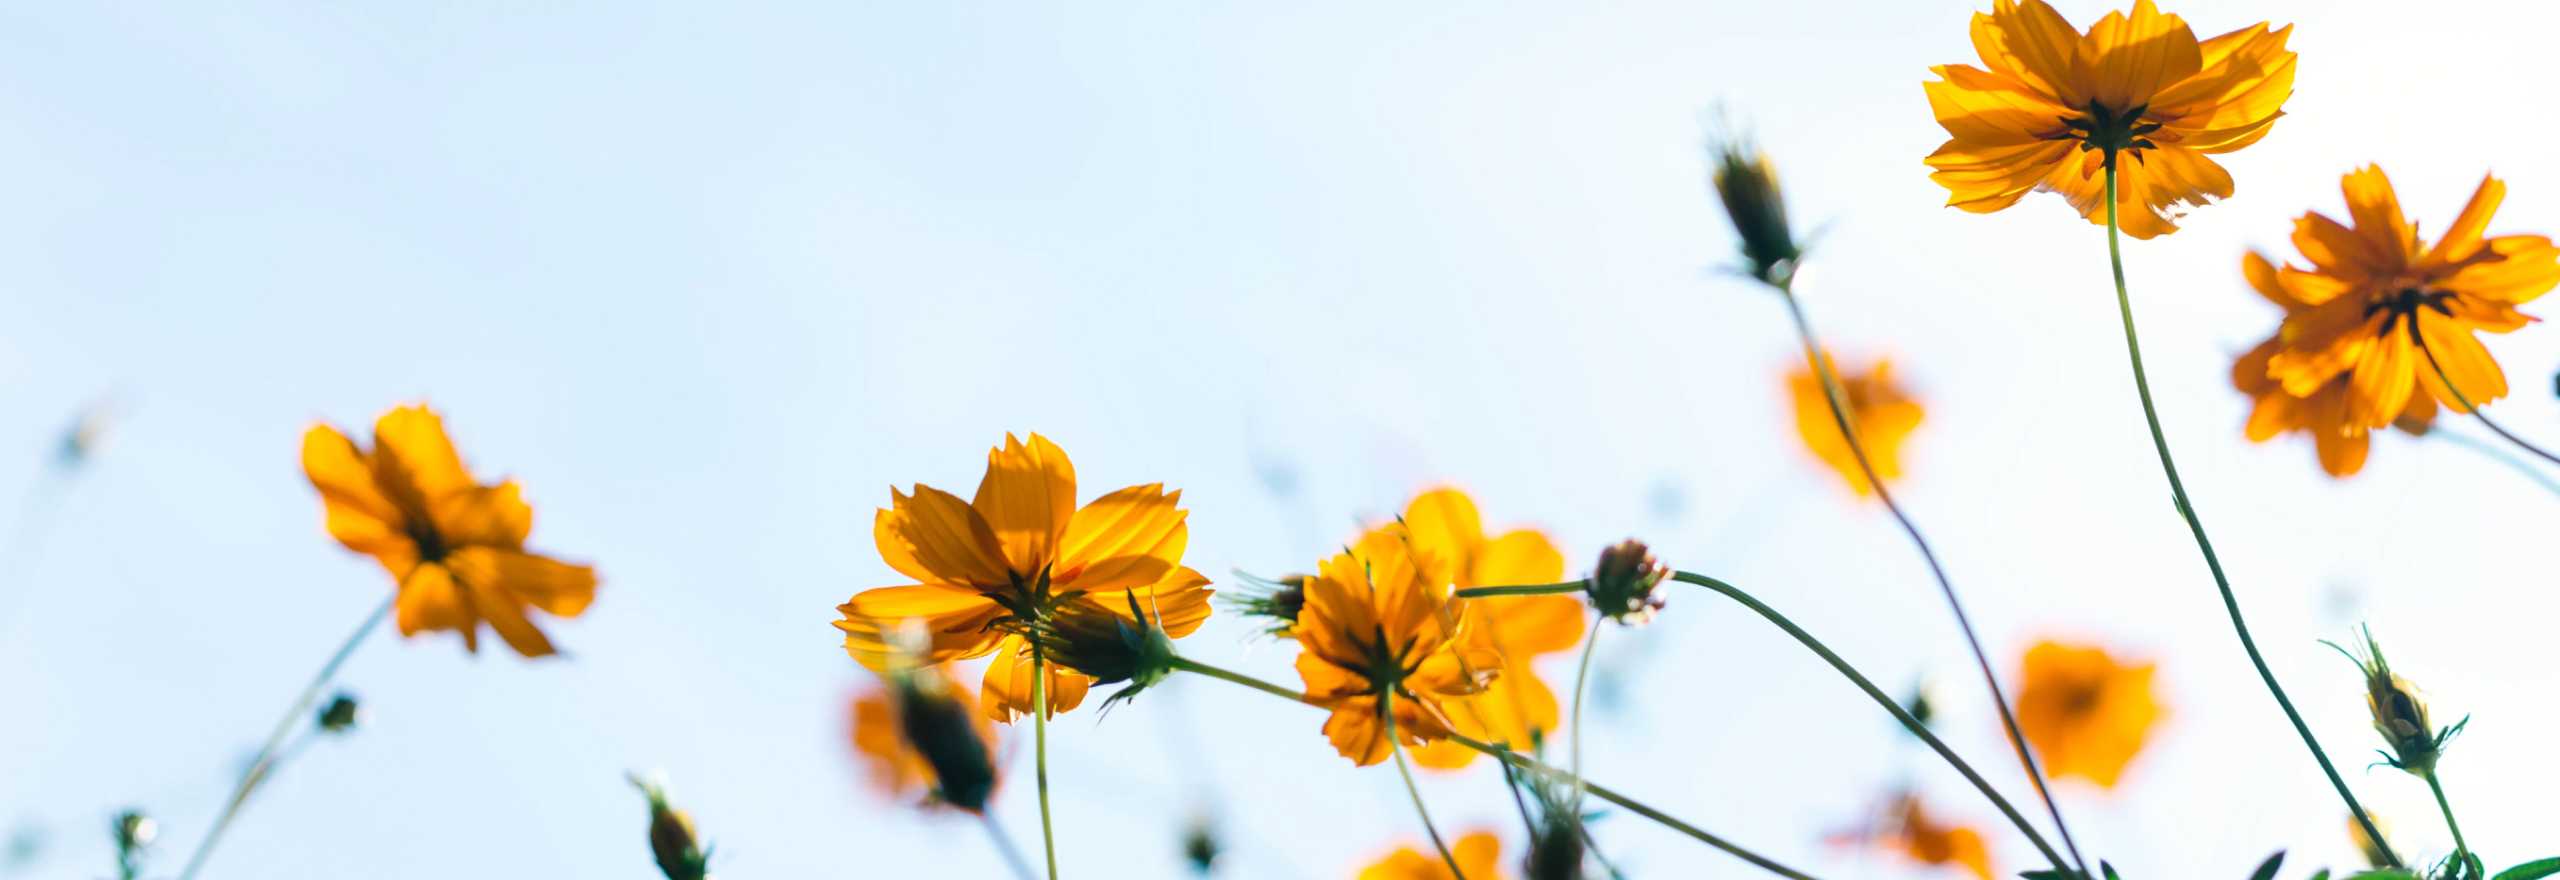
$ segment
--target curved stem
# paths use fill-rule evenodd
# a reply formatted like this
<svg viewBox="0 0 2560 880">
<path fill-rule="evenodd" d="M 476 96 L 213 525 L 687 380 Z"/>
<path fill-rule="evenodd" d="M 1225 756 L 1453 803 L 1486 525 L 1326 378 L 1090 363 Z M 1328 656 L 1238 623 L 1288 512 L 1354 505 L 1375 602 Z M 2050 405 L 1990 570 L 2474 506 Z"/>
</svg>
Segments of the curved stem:
<svg viewBox="0 0 2560 880">
<path fill-rule="evenodd" d="M 2474 860 L 2478 857 L 2469 848 L 2440 783 L 2437 773 L 2431 770 L 2424 775 L 2457 846 L 2456 859 L 2458 864 Z"/>
<path fill-rule="evenodd" d="M 2239 641 L 2263 682 L 2354 817 L 2392 868 L 2402 864 L 2344 781 L 2273 674 L 2251 636 L 2235 594 L 2178 474 L 2147 381 L 2121 259 L 2115 157 L 2110 153 L 2104 165 L 2109 257 L 2133 376 L 2156 453 L 2173 494 L 2177 510 L 2186 523 L 2211 572 Z"/>
<path fill-rule="evenodd" d="M 2455 385 L 2442 365 L 2416 329 L 2414 315 L 2409 322 L 2409 335 L 2445 387 L 2455 398 L 2462 408 L 2492 432 L 2523 450 L 2551 463 L 2560 464 L 2560 458 L 2510 432 L 2492 420 Z"/>
<path fill-rule="evenodd" d="M 2438 437 L 2506 465 L 2553 494 L 2560 495 L 2560 480 L 2541 470 L 2534 464 L 2488 442 L 2472 436 L 2439 428 L 2431 431 L 2425 436 Z"/>
<path fill-rule="evenodd" d="M 1519 753 L 1453 733 L 1448 740 L 1504 761 L 1512 766 L 1558 779 L 1569 779 L 1585 786 L 1591 794 L 1776 874 L 1796 880 L 1815 880 L 1810 877 L 1679 820 L 1599 784 L 1585 781 Z M 1291 701 L 1323 708 L 1300 692 L 1266 681 L 1206 664 L 1178 655 L 1171 661 L 1174 668 L 1244 686 Z"/>
<path fill-rule="evenodd" d="M 257 786 L 278 766 L 281 748 L 289 737 L 301 724 L 310 723 L 309 713 L 318 696 L 362 642 L 393 610 L 397 596 L 396 592 L 368 615 L 360 625 L 319 669 L 275 727 L 234 788 L 226 804 L 179 874 L 180 880 L 192 880 L 212 853 Z"/>
<path fill-rule="evenodd" d="M 2089 876 L 2088 869 L 2013 710 L 1974 627 L 1939 557 L 1874 467 L 1851 418 L 1847 399 L 1798 299 L 1788 284 L 1775 286 L 1795 325 L 1806 361 L 1820 382 L 1837 431 L 1845 440 L 1866 481 L 1921 555 L 1957 623 L 1990 693 L 2015 752 L 2081 876 Z"/>
<path fill-rule="evenodd" d="M 1035 880 L 1036 876 L 1022 854 L 1010 838 L 1006 835 L 992 812 L 981 812 L 980 817 L 993 845 L 1018 880 Z"/>
<path fill-rule="evenodd" d="M 1392 707 L 1394 692 L 1391 687 L 1379 693 L 1377 704 L 1393 760 L 1412 803 L 1431 843 L 1455 880 L 1466 880 L 1465 874 L 1434 823 L 1412 774 L 1402 747 Z"/>
<path fill-rule="evenodd" d="M 1674 571 L 1671 579 L 1708 588 L 1743 605 L 1786 632 L 1849 680 L 1960 773 L 2020 830 L 2058 872 L 2073 874 L 2071 867 L 2010 802 L 1995 789 L 1972 767 L 1907 710 L 1821 642 L 1780 613 L 1738 588 L 1713 578 L 1685 571 Z"/>
<path fill-rule="evenodd" d="M 1058 874 L 1054 845 L 1045 744 L 1046 717 L 1049 713 L 1044 654 L 1035 642 L 1033 649 L 1033 686 L 1035 745 L 1035 778 L 1041 817 L 1044 855 L 1049 880 L 1056 880 Z"/>
<path fill-rule="evenodd" d="M 1576 780 L 1573 796 L 1570 802 L 1576 824 L 1580 824 L 1584 790 L 1581 783 L 1584 730 L 1582 723 L 1583 699 L 1598 638 L 1605 618 L 1595 615 L 1584 644 L 1579 662 L 1571 704 L 1570 719 L 1572 741 L 1569 769 Z"/>
</svg>

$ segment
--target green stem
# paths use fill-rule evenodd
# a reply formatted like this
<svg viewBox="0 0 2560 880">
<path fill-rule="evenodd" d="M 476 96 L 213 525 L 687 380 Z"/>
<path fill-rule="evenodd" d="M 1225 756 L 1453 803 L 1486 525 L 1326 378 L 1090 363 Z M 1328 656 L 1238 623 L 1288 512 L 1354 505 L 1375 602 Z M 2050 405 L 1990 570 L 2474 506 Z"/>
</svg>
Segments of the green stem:
<svg viewBox="0 0 2560 880">
<path fill-rule="evenodd" d="M 1471 588 L 1461 591 L 1460 595 L 1468 597 L 1515 596 L 1584 592 L 1588 581 L 1577 580 L 1550 584 L 1493 586 Z"/>
<path fill-rule="evenodd" d="M 2423 775 L 2431 790 L 2456 844 L 2457 850 L 2455 858 L 2458 864 L 2476 861 L 2477 857 L 2469 848 L 2452 810 L 2435 771 L 2430 770 Z"/>
<path fill-rule="evenodd" d="M 1044 654 L 1035 642 L 1033 649 L 1033 688 L 1035 745 L 1035 778 L 1042 825 L 1044 855 L 1049 880 L 1056 880 L 1058 874 L 1049 793 L 1045 729 L 1048 712 L 1047 678 Z"/>
<path fill-rule="evenodd" d="M 289 736 L 302 724 L 310 723 L 310 711 L 318 696 L 362 642 L 393 611 L 397 596 L 396 592 L 373 610 L 321 667 L 277 724 L 237 784 L 205 837 L 191 855 L 179 876 L 181 880 L 192 880 L 212 853 L 255 789 L 278 765 L 279 751 Z"/>
<path fill-rule="evenodd" d="M 1583 699 L 1599 634 L 1603 628 L 1599 625 L 1607 618 L 1595 615 L 1584 644 L 1579 661 L 1572 699 L 1570 720 L 1572 740 L 1570 756 L 1570 770 L 1576 781 L 1573 796 L 1570 802 L 1574 821 L 1580 824 L 1584 791 L 1581 783 L 1584 730 L 1582 723 Z"/>
<path fill-rule="evenodd" d="M 1513 751 L 1452 733 L 1448 740 L 1504 761 L 1518 768 L 1543 774 L 1555 779 L 1569 779 L 1586 787 L 1591 794 L 1776 874 L 1796 880 L 1814 880 L 1810 877 L 1670 816 L 1597 783 L 1591 783 Z M 1174 668 L 1230 682 L 1295 702 L 1322 707 L 1300 692 L 1256 678 L 1199 662 L 1177 655 L 1172 661 Z"/>
<path fill-rule="evenodd" d="M 1390 688 L 1379 693 L 1377 704 L 1394 763 L 1429 840 L 1455 880 L 1466 880 L 1465 874 L 1435 824 L 1415 781 L 1402 748 L 1395 718 L 1392 708 L 1394 691 Z"/>
<path fill-rule="evenodd" d="M 1739 588 L 1710 577 L 1685 571 L 1674 571 L 1671 579 L 1711 589 L 1745 606 L 1789 634 L 1849 680 L 1960 773 L 2018 828 L 2058 872 L 2074 874 L 2070 865 L 2004 796 L 1904 707 L 1821 642 L 1785 616 Z"/>
<path fill-rule="evenodd" d="M 1021 852 L 999 824 L 993 812 L 981 812 L 980 817 L 993 845 L 1018 880 L 1035 880 L 1035 875 Z"/>
<path fill-rule="evenodd" d="M 2104 159 L 2106 216 L 2110 262 L 2133 375 L 2155 450 L 2173 494 L 2177 510 L 2184 519 L 2211 572 L 2237 636 L 2263 682 L 2354 817 L 2392 868 L 2402 864 L 2343 780 L 2263 658 L 2250 633 L 2235 594 L 2178 474 L 2147 382 L 2121 257 L 2115 156 L 2111 153 Z"/>
<path fill-rule="evenodd" d="M 2466 434 L 2438 428 L 2429 432 L 2426 436 L 2442 439 L 2508 466 L 2546 490 L 2560 496 L 2560 480 L 2555 480 L 2552 475 L 2541 470 L 2534 464 L 2488 442 Z"/>
<path fill-rule="evenodd" d="M 1774 285 L 1793 320 L 1807 362 L 1820 382 L 1833 420 L 1870 487 L 1919 552 L 1952 613 L 1990 693 L 2021 766 L 2042 801 L 2080 875 L 2088 876 L 2088 869 L 2020 725 L 1984 647 L 1940 559 L 1913 520 L 1898 503 L 1882 476 L 1876 471 L 1851 418 L 1848 400 L 1798 298 L 1792 293 L 1791 283 Z"/>
<path fill-rule="evenodd" d="M 2446 389 L 2453 395 L 2462 408 L 2492 432 L 2523 450 L 2554 464 L 2560 464 L 2560 458 L 2510 432 L 2489 418 L 2478 406 L 2474 405 L 2452 381 L 2449 375 L 2417 330 L 2416 323 L 2417 317 L 2411 316 L 2408 325 L 2410 338 L 2425 357 Z"/>
</svg>

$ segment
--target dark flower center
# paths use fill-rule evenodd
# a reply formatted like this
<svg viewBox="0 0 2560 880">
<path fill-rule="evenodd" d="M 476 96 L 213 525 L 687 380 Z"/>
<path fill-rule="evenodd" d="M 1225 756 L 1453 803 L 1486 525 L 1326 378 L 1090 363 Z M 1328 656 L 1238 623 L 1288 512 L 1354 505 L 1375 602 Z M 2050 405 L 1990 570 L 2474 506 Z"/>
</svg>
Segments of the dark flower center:
<svg viewBox="0 0 2560 880">
<path fill-rule="evenodd" d="M 2100 150 L 2110 163 L 2118 153 L 2156 148 L 2156 144 L 2146 136 L 2162 129 L 2162 123 L 2142 119 L 2149 109 L 2147 105 L 2139 105 L 2119 114 L 2093 99 L 2087 106 L 2085 115 L 2076 118 L 2066 117 L 2061 120 L 2069 132 L 2065 137 L 2079 141 L 2081 151 Z"/>
<path fill-rule="evenodd" d="M 2411 287 L 2375 299 L 2366 305 L 2364 315 L 2369 317 L 2377 313 L 2387 313 L 2378 336 L 2386 337 L 2399 327 L 2405 317 L 2413 341 L 2417 338 L 2417 318 L 2422 308 L 2432 310 L 2449 318 L 2452 313 L 2445 304 L 2454 294 L 2443 291 L 2429 291 Z"/>
</svg>

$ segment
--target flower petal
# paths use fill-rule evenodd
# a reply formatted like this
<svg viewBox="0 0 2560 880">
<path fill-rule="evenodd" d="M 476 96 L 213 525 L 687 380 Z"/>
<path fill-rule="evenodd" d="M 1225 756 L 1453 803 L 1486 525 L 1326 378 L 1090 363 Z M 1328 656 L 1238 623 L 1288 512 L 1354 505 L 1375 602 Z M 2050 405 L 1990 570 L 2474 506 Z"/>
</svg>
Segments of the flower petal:
<svg viewBox="0 0 2560 880">
<path fill-rule="evenodd" d="M 427 563 L 414 566 L 401 577 L 395 604 L 395 623 L 405 638 L 430 630 L 453 630 L 461 633 L 469 650 L 476 652 L 476 632 L 478 618 L 464 593 L 449 571 L 439 564 Z"/>
<path fill-rule="evenodd" d="M 875 541 L 884 560 L 895 570 L 919 581 L 964 584 L 986 588 L 1010 587 L 1012 578 L 993 531 L 973 507 L 947 492 L 917 483 L 911 496 L 893 489 L 893 506 L 875 514 Z"/>
<path fill-rule="evenodd" d="M 923 657 L 911 658 L 922 663 L 933 664 L 983 655 L 994 648 L 1000 634 L 989 625 L 1006 613 L 1002 607 L 974 589 L 953 585 L 921 584 L 876 588 L 857 593 L 837 609 L 843 617 L 833 625 L 845 633 L 845 649 L 857 662 L 876 671 L 888 669 L 893 660 L 890 636 L 912 619 L 921 627 L 927 640 Z"/>
<path fill-rule="evenodd" d="M 1040 434 L 1032 433 L 1027 445 L 1008 432 L 1004 446 L 990 450 L 988 466 L 971 505 L 991 528 L 1013 572 L 1033 573 L 1050 559 L 1075 510 L 1076 481 L 1071 461 L 1063 451 Z"/>
<path fill-rule="evenodd" d="M 1018 635 L 1006 635 L 996 649 L 995 658 L 986 671 L 980 701 L 986 717 L 997 722 L 1008 723 L 1034 712 L 1037 704 L 1033 692 L 1033 671 L 1035 666 L 1030 643 Z M 1092 678 L 1077 672 L 1051 664 L 1046 666 L 1048 714 L 1051 718 L 1078 707 L 1089 689 Z"/>
<path fill-rule="evenodd" d="M 1187 513 L 1179 506 L 1180 491 L 1165 492 L 1159 483 L 1125 488 L 1098 498 L 1074 513 L 1064 534 L 1052 577 L 1054 584 L 1096 593 L 1141 588 L 1162 580 L 1178 567 L 1187 544 Z"/>
<path fill-rule="evenodd" d="M 2367 244 L 2377 267 L 2388 268 L 2407 266 L 2416 253 L 2415 230 L 2405 218 L 2392 185 L 2387 176 L 2377 165 L 2367 165 L 2342 177 L 2342 187 L 2356 232 Z"/>
<path fill-rule="evenodd" d="M 2440 403 L 2456 412 L 2470 412 L 2461 402 L 2466 399 L 2474 405 L 2485 404 L 2504 397 L 2508 389 L 2502 370 L 2468 326 L 2460 322 L 2430 314 L 2422 316 L 2418 328 L 2428 352 L 2433 356 L 2436 366 L 2421 366 L 2420 382 Z M 2451 378 L 2452 388 L 2445 387 L 2444 378 Z M 2438 376 L 2436 365 L 2441 367 L 2444 376 Z"/>
<path fill-rule="evenodd" d="M 547 557 L 514 550 L 475 546 L 456 550 L 443 561 L 456 577 L 470 586 L 496 588 L 550 614 L 563 618 L 580 616 L 592 602 L 598 582 L 592 567 L 561 562 Z"/>
<path fill-rule="evenodd" d="M 2202 69 L 2202 49 L 2189 27 L 2178 16 L 2160 13 L 2152 0 L 2138 0 L 2129 14 L 2111 12 L 2094 25 L 2074 48 L 2074 74 L 2090 85 L 2090 99 L 2120 112 L 2148 104 L 2167 87 L 2195 75 Z"/>
<path fill-rule="evenodd" d="M 1461 587 L 1543 584 L 1563 581 L 1564 565 L 1561 553 L 1544 533 L 1535 530 L 1523 529 L 1508 532 L 1483 545 L 1475 555 L 1471 571 L 1461 583 Z"/>
<path fill-rule="evenodd" d="M 2505 196 L 2505 184 L 2493 176 L 2485 176 L 2474 193 L 2441 238 L 2425 256 L 2424 263 L 2433 267 L 2448 267 L 2460 264 L 2482 250 L 2485 228 Z"/>
<path fill-rule="evenodd" d="M 1186 566 L 1177 566 L 1155 584 L 1138 590 L 1090 594 L 1084 600 L 1133 623 L 1138 622 L 1129 610 L 1132 602 L 1171 638 L 1183 638 L 1196 631 L 1212 613 L 1210 582 L 1207 577 Z"/>
<path fill-rule="evenodd" d="M 307 477 L 323 499 L 328 532 L 350 550 L 370 554 L 413 552 L 400 511 L 375 483 L 372 467 L 352 440 L 331 426 L 314 425 L 305 432 L 301 458 Z"/>
<path fill-rule="evenodd" d="M 1452 488 L 1439 488 L 1422 493 L 1408 504 L 1402 516 L 1404 534 L 1409 537 L 1409 550 L 1417 565 L 1426 571 L 1425 578 L 1435 585 L 1477 586 L 1463 581 L 1473 569 L 1474 557 L 1486 540 L 1478 511 L 1472 500 L 1462 491 Z"/>
<path fill-rule="evenodd" d="M 482 546 L 506 549 L 520 549 L 528 537 L 532 522 L 531 508 L 522 501 L 518 484 L 509 481 L 493 487 L 473 487 L 444 494 L 429 501 L 429 513 L 438 535 L 447 546 Z"/>
<path fill-rule="evenodd" d="M 433 499 L 452 492 L 470 489 L 476 485 L 450 442 L 439 416 L 423 405 L 398 407 L 378 418 L 375 429 L 375 453 L 373 457 L 378 482 L 387 487 L 412 486 L 423 499 Z"/>
</svg>

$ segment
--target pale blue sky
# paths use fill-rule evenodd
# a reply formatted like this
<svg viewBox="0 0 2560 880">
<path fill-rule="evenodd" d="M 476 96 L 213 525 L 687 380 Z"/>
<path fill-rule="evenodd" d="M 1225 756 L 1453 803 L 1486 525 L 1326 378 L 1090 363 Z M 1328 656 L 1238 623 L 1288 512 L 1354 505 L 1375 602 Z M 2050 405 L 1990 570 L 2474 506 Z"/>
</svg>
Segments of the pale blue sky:
<svg viewBox="0 0 2560 880">
<path fill-rule="evenodd" d="M 2117 793 L 2061 786 L 2083 842 L 2137 876 L 2238 876 L 2274 847 L 2344 865 L 2343 815 L 2247 669 L 2152 464 L 2122 360 L 2100 234 L 2047 195 L 1990 218 L 1952 212 L 1918 160 L 1942 140 L 1919 92 L 1928 64 L 1970 61 L 1965 3 L 1249 4 L 780 4 L 697 10 L 669 4 L 48 4 L 0 14 L 0 463 L 0 499 L 24 495 L 69 412 L 107 394 L 122 415 L 110 444 L 0 578 L 0 729 L 0 821 L 52 832 L 42 878 L 105 874 L 104 816 L 139 803 L 163 819 L 165 873 L 200 836 L 236 766 L 313 666 L 389 588 L 378 568 L 330 543 L 294 455 L 312 420 L 359 426 L 395 402 L 432 400 L 482 473 L 520 477 L 539 513 L 536 545 L 599 565 L 605 583 L 589 615 L 550 627 L 567 661 L 466 656 L 451 636 L 372 640 L 346 669 L 373 712 L 359 737 L 315 746 L 266 788 L 205 877 L 641 877 L 649 871 L 626 769 L 663 768 L 718 848 L 722 877 L 996 875 L 976 829 L 869 798 L 844 749 L 845 700 L 862 678 L 827 625 L 851 591 L 892 582 L 867 528 L 892 483 L 967 490 L 1004 431 L 1041 430 L 1073 454 L 1087 494 L 1157 480 L 1185 490 L 1198 569 L 1295 570 L 1429 484 L 1468 486 L 1492 522 L 1549 528 L 1578 572 L 1603 542 L 1641 533 L 1670 561 L 1754 587 L 1884 680 L 1947 679 L 1950 740 L 2023 797 L 1940 604 L 1893 525 L 1798 452 L 1777 376 L 1795 353 L 1777 304 L 1713 270 L 1730 252 L 1697 158 L 1710 107 L 1747 120 L 1778 160 L 1800 218 L 1826 228 L 1804 294 L 1839 349 L 1892 354 L 1929 405 L 1904 489 L 2004 659 L 2045 634 L 2092 639 L 2157 660 L 2173 715 Z M 2557 73 L 2539 8 L 2454 0 L 2428 9 L 2354 2 L 2187 4 L 2199 31 L 2297 21 L 2298 92 L 2271 138 L 2229 160 L 2239 195 L 2127 255 L 2168 429 L 2277 668 L 2341 762 L 2360 769 L 2373 744 L 2350 668 L 2319 645 L 2367 614 L 2444 717 L 2475 716 L 2445 771 L 2472 840 L 2496 862 L 2548 854 L 2551 805 L 2548 527 L 2557 499 L 2460 447 L 2387 437 L 2353 483 L 2320 476 L 2306 444 L 2246 445 L 2227 364 L 2276 320 L 2237 275 L 2244 247 L 2283 247 L 2292 214 L 2338 208 L 2337 174 L 2380 160 L 2424 229 L 2439 229 L 2488 168 L 2512 184 L 2495 231 L 2560 232 L 2550 119 L 2515 102 Z M 1702 595 L 1678 594 L 1663 620 L 1601 649 L 1630 702 L 1594 715 L 1591 775 L 1823 876 L 1897 876 L 1819 841 L 1909 769 L 1947 813 L 1985 825 L 1995 814 L 1781 636 Z M 1391 773 L 1335 757 L 1310 712 L 1206 681 L 1053 729 L 1061 860 L 1072 876 L 1177 877 L 1175 834 L 1202 797 L 1219 796 L 1239 878 L 1337 877 L 1417 831 Z M 2492 342 L 2520 393 L 2497 408 L 2523 433 L 2560 438 L 2548 382 L 2560 345 L 2538 326 Z M 1644 876 L 1749 876 L 1746 868 L 1628 816 L 1601 826 L 1612 855 Z M 2410 851 L 2449 846 L 2414 779 L 2349 770 Z M 1217 618 L 1184 650 L 1286 682 L 1288 652 Z M 1429 785 L 1447 825 L 1512 827 L 1494 775 Z M 1027 846 L 1038 828 L 1022 749 L 998 811 Z M 2008 868 L 2032 851 L 1990 828 Z"/>
</svg>

